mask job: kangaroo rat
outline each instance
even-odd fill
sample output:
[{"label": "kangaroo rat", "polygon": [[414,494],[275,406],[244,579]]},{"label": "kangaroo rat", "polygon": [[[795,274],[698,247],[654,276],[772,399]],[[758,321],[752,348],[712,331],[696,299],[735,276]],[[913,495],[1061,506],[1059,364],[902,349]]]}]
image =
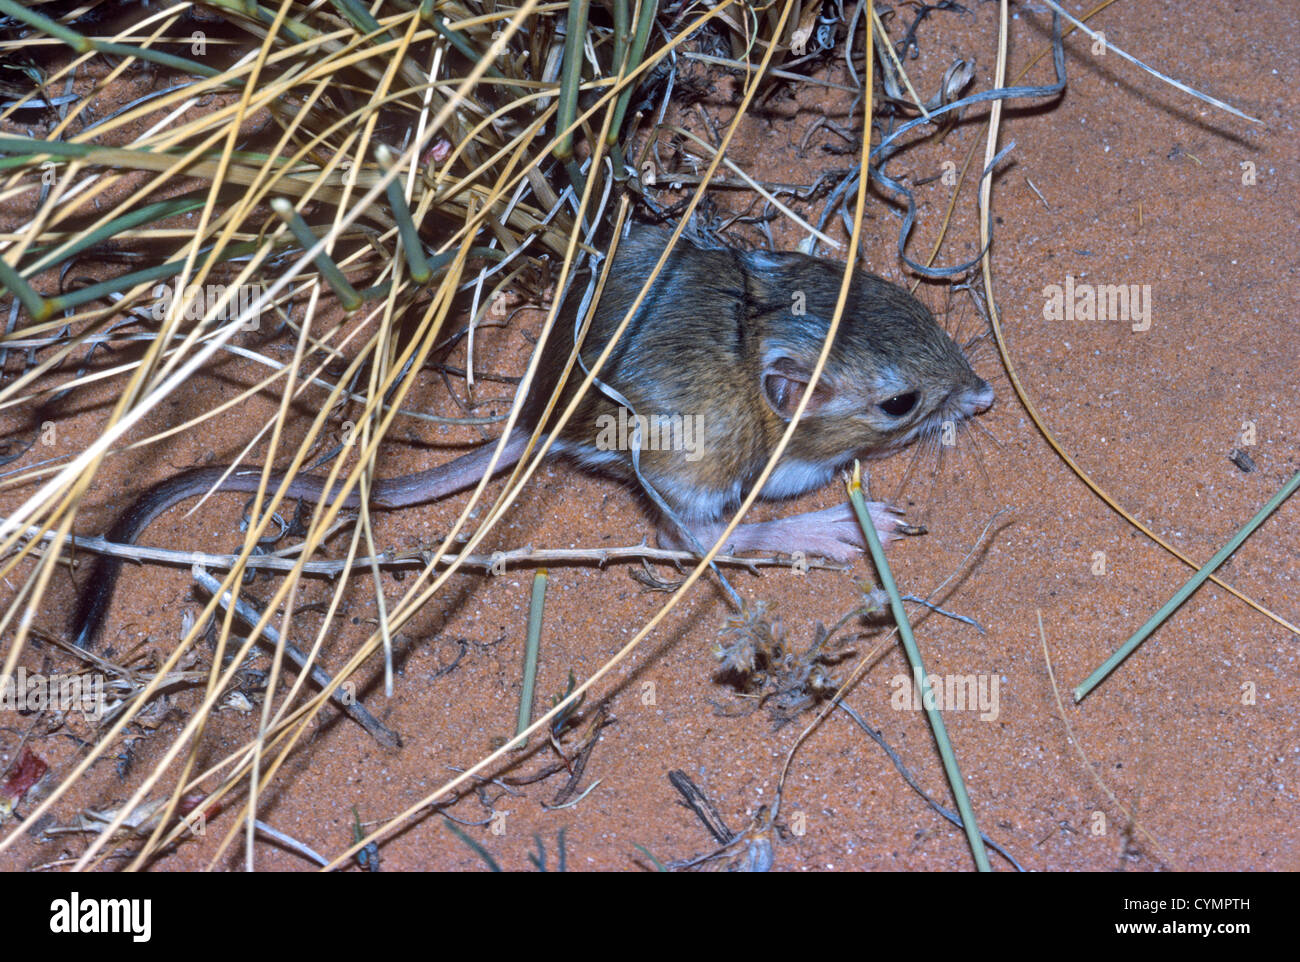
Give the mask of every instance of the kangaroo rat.
[{"label": "kangaroo rat", "polygon": [[[639,470],[683,527],[665,517],[660,542],[711,545],[753,485],[806,390],[837,300],[844,265],[798,253],[705,249],[680,240],[598,377],[631,406],[632,413],[593,385],[552,448],[588,467],[629,480],[636,478],[630,448],[633,426],[641,419]],[[855,274],[835,342],[802,420],[761,494],[768,499],[791,498],[824,484],[855,457],[880,457],[938,429],[945,420],[963,420],[987,409],[994,399],[991,387],[973,372],[960,349],[910,292],[861,270]],[[725,547],[729,551],[800,551],[848,561],[862,549],[862,533],[847,503],[832,509],[738,527]],[[660,229],[636,227],[621,241],[581,353],[585,364],[593,364],[649,275],[669,236]],[[497,466],[503,470],[517,463],[560,380],[571,350],[582,287],[577,281],[545,346],[533,387]],[[373,483],[371,503],[387,510],[435,500],[478,483],[498,441],[492,441],[438,468]],[[131,543],[160,512],[215,485],[225,468],[202,468],[183,473],[155,485],[128,509],[105,536],[109,541]],[[82,592],[74,622],[75,644],[89,648],[99,633],[122,561],[100,555]],[[328,498],[322,478],[303,475],[290,482],[288,497],[318,501]],[[883,539],[896,537],[901,523],[885,504],[871,504],[872,519]],[[258,472],[226,477],[217,490],[252,492],[258,488]],[[562,390],[561,412],[585,374],[576,364]],[[359,506],[355,491],[343,506]]]}]

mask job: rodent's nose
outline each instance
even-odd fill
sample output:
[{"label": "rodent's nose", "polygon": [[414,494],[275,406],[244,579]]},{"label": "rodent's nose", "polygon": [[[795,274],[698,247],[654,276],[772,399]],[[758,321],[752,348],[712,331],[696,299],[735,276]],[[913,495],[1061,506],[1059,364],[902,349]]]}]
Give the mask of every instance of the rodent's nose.
[{"label": "rodent's nose", "polygon": [[964,394],[961,405],[964,413],[967,417],[982,413],[992,406],[994,399],[994,393],[992,388],[985,380],[976,377],[974,383]]}]

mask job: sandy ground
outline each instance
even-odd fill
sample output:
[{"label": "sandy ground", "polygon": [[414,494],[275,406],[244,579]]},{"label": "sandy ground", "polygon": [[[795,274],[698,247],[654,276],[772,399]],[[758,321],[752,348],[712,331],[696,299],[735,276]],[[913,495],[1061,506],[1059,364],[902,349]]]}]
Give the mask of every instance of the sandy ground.
[{"label": "sandy ground", "polygon": [[[1300,323],[1296,221],[1299,28],[1293,3],[1207,4],[1117,3],[1093,22],[1114,44],[1261,119],[1249,125],[1175,91],[1074,35],[1067,43],[1069,91],[1055,102],[1007,111],[1001,143],[1017,143],[994,185],[993,287],[1015,372],[1060,446],[1118,503],[1189,557],[1204,562],[1300,468],[1300,417],[1294,403]],[[1072,746],[1049,679],[1037,618],[1065,697],[1192,574],[1093,495],[1036,429],[986,340],[974,358],[999,400],[940,466],[928,457],[909,477],[900,498],[930,532],[890,550],[902,590],[924,596],[956,572],[942,603],[987,630],[935,615],[918,619],[917,638],[929,670],[942,676],[977,676],[997,705],[944,713],[980,827],[1030,870],[1296,869],[1300,863],[1295,817],[1300,756],[1296,636],[1215,585],[1204,586],[1088,699],[1063,711],[1079,743]],[[448,809],[504,868],[527,869],[540,836],[552,859],[561,830],[570,869],[629,870],[698,854],[715,844],[669,783],[670,770],[685,771],[736,831],[772,801],[786,757],[812,715],[781,727],[718,679],[712,653],[728,611],[718,588],[701,583],[583,706],[585,720],[603,699],[613,719],[588,759],[578,804],[548,811],[568,774],[517,787],[486,785]],[[377,660],[360,695],[405,741],[401,750],[383,749],[352,722],[333,718],[305,741],[260,804],[263,820],[325,853],[340,852],[352,839],[353,808],[371,825],[418,801],[514,731],[531,572],[460,576],[402,632],[394,698],[385,699]],[[771,853],[776,870],[963,870],[973,864],[963,833],[936,815],[849,717],[836,711],[802,745],[791,764]],[[602,666],[666,601],[617,567],[551,569],[536,705]],[[550,464],[491,538],[493,547],[595,547],[635,543],[652,529],[632,491],[562,464]],[[731,157],[758,179],[810,184],[825,168],[853,164],[844,140],[824,126],[802,141],[819,116],[852,127],[845,99],[804,88],[794,100],[782,92],[742,124]],[[145,485],[185,467],[234,455],[276,402],[260,397],[201,431],[107,461],[78,518],[78,531],[97,532]],[[874,660],[846,698],[943,805],[951,798],[924,713],[896,708],[904,654],[881,633],[861,634],[851,649]],[[852,607],[871,565],[861,560],[851,572],[731,574],[746,601],[767,603],[799,646]],[[1300,503],[1292,499],[1220,571],[1227,584],[1292,622],[1299,621]],[[143,639],[161,651],[196,605],[186,572],[154,566],[124,576],[105,643],[118,653]],[[133,733],[129,768],[112,751],[57,808],[57,822],[123,802],[187,720],[192,695],[176,694]],[[908,67],[926,97],[953,58],[977,59],[977,85],[990,84],[997,6],[971,3],[973,18],[941,13],[921,31],[923,56]],[[484,869],[484,861],[433,816],[417,820],[381,848],[383,869]],[[1150,311],[1147,320],[1045,318],[1047,287],[1137,284]],[[149,529],[148,543],[231,551],[242,497],[222,496],[196,520],[174,510]],[[262,372],[227,362],[186,386],[137,436],[232,397]],[[385,475],[419,469],[477,436],[405,422],[382,460]],[[447,530],[465,496],[376,518],[383,548],[415,548]],[[892,170],[920,181],[962,164],[984,127],[974,119],[895,160]],[[366,637],[376,612],[373,583],[358,576],[323,657],[333,666]],[[485,332],[479,363],[491,371],[520,374],[541,315],[526,312],[507,332]],[[896,255],[898,220],[876,196],[868,211],[867,266],[906,282]],[[115,397],[109,384],[60,411],[61,443],[76,447],[90,439]],[[258,716],[227,708],[214,715],[196,761],[212,764],[253,734]],[[206,867],[234,821],[229,811],[156,863],[161,870]],[[918,188],[919,222],[908,252],[921,259],[935,238],[952,188],[936,179]],[[968,296],[926,283],[920,292],[965,339],[985,329]],[[1031,4],[1012,22],[1011,76],[1047,43],[1046,16]],[[78,838],[23,839],[0,858],[2,869],[36,866],[82,849]],[[971,258],[978,248],[972,193],[965,189],[941,263]],[[63,576],[35,620],[48,633],[65,631],[73,584]],[[31,743],[61,773],[76,763],[76,743],[58,734]],[[909,456],[872,465],[876,495],[898,492]],[[261,869],[308,869],[302,858],[267,843],[256,851]],[[452,414],[440,376],[426,372],[416,401]],[[831,506],[842,494],[830,487],[758,517]],[[0,724],[0,763],[8,762],[28,721]],[[508,773],[528,774],[556,761],[541,745]],[[701,105],[716,124],[730,116],[723,88]],[[480,393],[504,412],[511,388],[488,383]],[[1246,474],[1227,459],[1234,446],[1248,451],[1258,468]],[[800,237],[787,221],[774,227],[778,246],[793,247]],[[305,640],[321,623],[316,610],[296,621]],[[310,583],[301,602],[326,597],[324,584]],[[0,491],[1,510],[31,490]],[[705,123],[694,109],[682,123],[701,134]],[[382,586],[390,599],[405,587],[390,576]],[[1051,80],[1045,59],[1028,82]],[[238,845],[217,866],[241,863]]]}]

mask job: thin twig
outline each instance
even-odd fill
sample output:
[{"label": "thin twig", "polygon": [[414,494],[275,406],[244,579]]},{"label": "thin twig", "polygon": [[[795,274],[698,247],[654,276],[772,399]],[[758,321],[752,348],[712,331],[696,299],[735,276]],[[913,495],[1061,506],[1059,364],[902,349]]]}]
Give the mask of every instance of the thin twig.
[{"label": "thin twig", "polygon": [[[400,747],[402,743],[399,735],[372,715],[360,702],[346,698],[336,687],[330,696],[337,706],[365,728],[381,744],[392,748]],[[268,623],[263,630],[259,638],[270,647],[282,646],[285,655],[303,670],[308,670],[314,683],[323,689],[329,689],[333,683],[331,676],[317,664],[309,665],[309,659],[295,646],[286,640],[282,640],[277,630]],[[261,615],[252,605],[242,599],[236,599],[235,610],[239,617],[251,626],[256,626],[261,621]],[[222,584],[196,564],[193,569],[194,579],[210,594],[218,594]],[[230,605],[230,592],[220,592],[220,605],[224,610]]]},{"label": "thin twig", "polygon": [[[641,559],[670,564],[697,563],[699,556],[692,552],[655,548],[643,544],[591,549],[536,549],[527,547],[491,553],[466,555],[444,554],[438,562],[442,566],[460,565],[501,574],[510,567],[530,567],[536,565],[595,565],[602,568],[610,563]],[[295,559],[274,554],[243,558],[235,554],[217,554],[111,542],[100,536],[69,535],[60,540],[67,545],[100,554],[185,567],[197,564],[216,570],[228,570],[239,565],[246,569],[289,571],[300,565]],[[301,563],[303,573],[334,577],[346,571],[377,565],[387,568],[425,567],[433,557],[433,552],[409,552],[360,557],[353,560],[311,561]],[[714,562],[746,568],[770,567],[840,571],[849,570],[849,566],[815,559],[801,561],[779,556],[749,557],[718,555]],[[58,538],[55,532],[43,532],[33,525],[26,534],[47,543]]]}]

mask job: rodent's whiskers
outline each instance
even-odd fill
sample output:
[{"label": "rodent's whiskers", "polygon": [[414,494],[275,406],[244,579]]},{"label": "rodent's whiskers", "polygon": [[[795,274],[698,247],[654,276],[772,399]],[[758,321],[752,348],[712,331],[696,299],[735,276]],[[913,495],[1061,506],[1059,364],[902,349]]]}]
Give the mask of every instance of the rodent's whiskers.
[{"label": "rodent's whiskers", "polygon": [[[934,463],[925,497],[918,500],[923,506],[931,503],[930,497],[943,462],[943,446],[941,442],[942,421],[931,421],[923,426],[915,440],[915,450],[889,503],[898,504],[902,502],[903,493],[911,481],[917,465],[934,455]],[[918,519],[909,518],[909,522],[925,524],[925,516]],[[929,511],[924,506],[921,511]]]},{"label": "rodent's whiskers", "polygon": [[931,425],[926,433],[925,444],[927,450],[935,453],[933,467],[929,474],[929,481],[923,502],[923,513],[919,523],[928,526],[930,507],[934,502],[935,490],[943,468],[945,457],[945,446],[942,442],[942,421]]},{"label": "rodent's whiskers", "polygon": [[[985,466],[983,452],[979,441],[972,427],[973,421],[962,421],[960,426],[968,438],[970,454],[977,467],[987,489],[992,489],[992,483]],[[980,425],[995,445],[1000,446],[996,438],[989,429]]]},{"label": "rodent's whiskers", "polygon": [[903,493],[910,481],[916,467],[927,448],[926,437],[920,437],[895,490],[891,497],[887,499],[887,503],[898,505]]},{"label": "rodent's whiskers", "polygon": [[961,346],[963,352],[969,360],[973,359],[983,352],[985,348],[989,345],[989,332],[985,331],[974,336]]},{"label": "rodent's whiskers", "polygon": [[[916,501],[922,505],[930,505],[934,489],[942,473],[945,457],[945,449],[949,447],[965,447],[976,466],[987,488],[991,488],[992,483],[985,464],[985,456],[981,441],[974,431],[975,426],[979,428],[996,448],[1001,448],[1001,442],[992,431],[977,419],[963,419],[955,421],[956,426],[969,441],[964,445],[947,445],[943,443],[944,421],[939,420],[926,424],[915,439],[914,450],[900,479],[887,503],[898,505],[904,502],[904,493],[913,480],[918,465],[934,456],[925,495]],[[909,521],[924,524],[927,519],[923,516]],[[923,507],[922,512],[929,510]]]},{"label": "rodent's whiskers", "polygon": [[[1003,445],[991,429],[981,422],[976,420],[964,423],[964,425],[969,431],[972,427],[977,427],[982,430],[994,446],[1000,450]],[[976,440],[972,431],[971,437],[972,443],[978,447],[978,443]]]},{"label": "rodent's whiskers", "polygon": [[[955,286],[949,283],[945,288],[942,307],[931,307],[932,313],[941,326],[954,342],[961,344],[961,333],[972,313],[964,299],[954,304],[956,291],[969,289],[964,285]],[[977,341],[985,335],[981,334],[971,339],[962,350],[968,352],[968,345]]]}]

